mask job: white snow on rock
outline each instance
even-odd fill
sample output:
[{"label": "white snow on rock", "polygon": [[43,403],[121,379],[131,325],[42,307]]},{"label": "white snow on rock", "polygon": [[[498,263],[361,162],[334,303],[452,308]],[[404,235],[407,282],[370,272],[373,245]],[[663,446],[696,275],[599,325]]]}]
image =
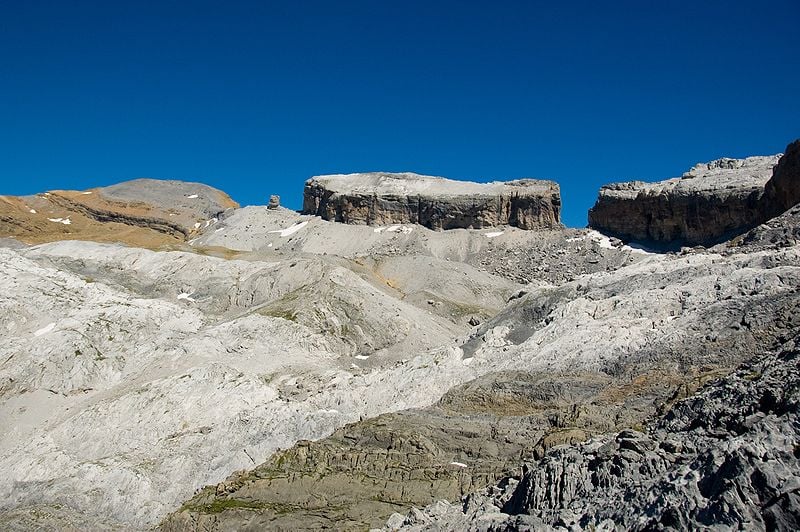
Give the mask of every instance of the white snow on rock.
[{"label": "white snow on rock", "polygon": [[356,355],[355,358],[359,360],[366,360],[370,358],[369,356],[365,355]]},{"label": "white snow on rock", "polygon": [[70,225],[71,221],[68,216],[68,218],[64,219],[65,218],[48,218],[49,221],[57,223],[61,223],[65,225]]},{"label": "white snow on rock", "polygon": [[485,233],[485,236],[488,238],[494,238],[500,236],[504,234],[504,231],[497,231],[495,232],[491,232]]},{"label": "white snow on rock", "polygon": [[620,248],[623,250],[630,251],[631,253],[644,254],[653,254],[657,252],[640,244],[634,243],[627,243]]},{"label": "white snow on rock", "polygon": [[597,243],[599,247],[606,249],[615,249],[609,237],[595,230],[590,230],[587,235],[589,238]]},{"label": "white snow on rock", "polygon": [[197,194],[193,194],[185,197],[187,197],[187,199],[194,199],[198,198],[198,196]]},{"label": "white snow on rock", "polygon": [[38,212],[34,209],[30,209],[29,212],[33,214],[35,214]]},{"label": "white snow on rock", "polygon": [[202,223],[198,222],[194,224],[194,228],[196,229],[200,228],[201,224]]},{"label": "white snow on rock", "polygon": [[454,461],[449,463],[452,465],[463,468],[467,468],[468,467],[467,464],[466,464],[459,462]]},{"label": "white snow on rock", "polygon": [[34,336],[38,337],[48,333],[54,330],[56,324],[53,322],[42,328],[34,332]]},{"label": "white snow on rock", "polygon": [[84,195],[90,195],[94,192],[90,191],[86,191],[81,193]]},{"label": "white snow on rock", "polygon": [[188,293],[185,292],[180,294],[175,298],[178,300],[186,300],[192,302],[196,302],[196,300],[190,296],[194,295],[194,292]]},{"label": "white snow on rock", "polygon": [[304,228],[308,223],[308,221],[303,221],[293,225],[288,228],[280,230],[268,231],[268,233],[278,234],[282,237],[286,237],[291,235]]},{"label": "white snow on rock", "polygon": [[409,234],[413,231],[413,227],[409,226],[399,225],[392,225],[385,230],[388,232],[399,232],[405,234]]}]

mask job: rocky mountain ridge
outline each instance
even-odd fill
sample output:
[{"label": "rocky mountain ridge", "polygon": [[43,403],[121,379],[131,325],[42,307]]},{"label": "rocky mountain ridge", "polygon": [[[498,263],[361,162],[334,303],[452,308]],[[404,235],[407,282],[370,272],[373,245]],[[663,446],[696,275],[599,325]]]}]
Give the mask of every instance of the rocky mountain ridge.
[{"label": "rocky mountain ridge", "polygon": [[[0,226],[0,236],[24,240],[0,240],[0,324],[7,340],[0,347],[0,422],[9,429],[0,440],[0,527],[11,530],[80,528],[177,530],[366,528],[379,526],[428,528],[523,529],[531,526],[634,527],[659,488],[675,511],[662,506],[659,524],[738,523],[789,528],[798,512],[791,490],[798,458],[780,441],[763,436],[795,422],[794,376],[800,278],[799,207],[783,209],[793,195],[796,149],[792,144],[759,194],[764,223],[715,246],[660,254],[597,232],[543,225],[532,231],[508,225],[506,204],[487,210],[482,199],[460,201],[436,214],[442,226],[395,221],[391,204],[378,219],[363,205],[352,211],[356,224],[343,224],[273,206],[229,208],[226,198],[194,184],[135,182],[58,197],[5,198],[12,221]],[[717,479],[722,427],[698,432],[697,448],[663,449],[682,429],[647,421],[674,410],[682,420],[715,418],[726,398],[738,398],[726,417],[740,419],[739,406],[765,415],[734,436],[743,448],[769,449],[786,467],[780,471],[747,454],[747,463],[769,479],[754,491],[769,513],[718,491],[725,504],[703,516],[676,502],[697,494],[670,472],[670,463],[703,463],[701,473]],[[743,373],[768,375],[759,391],[771,390],[786,412],[753,407],[755,377],[722,385],[703,411],[674,405],[743,364]],[[610,497],[637,480],[628,506],[592,502],[583,459],[596,451],[594,442],[602,442]],[[741,170],[746,164],[730,160],[700,167],[689,180]],[[23,214],[33,208],[49,223],[19,229]],[[345,193],[379,197],[377,192],[351,186]],[[639,442],[645,452],[641,461],[630,454]],[[441,498],[456,504],[427,507]]]},{"label": "rocky mountain ridge", "polygon": [[177,246],[217,222],[223,215],[239,207],[227,194],[204,184],[154,179],[138,179],[114,185],[82,191],[51,191],[27,197],[0,196],[0,235],[30,244],[35,244],[66,239],[129,243],[136,246],[157,249],[162,247]]}]

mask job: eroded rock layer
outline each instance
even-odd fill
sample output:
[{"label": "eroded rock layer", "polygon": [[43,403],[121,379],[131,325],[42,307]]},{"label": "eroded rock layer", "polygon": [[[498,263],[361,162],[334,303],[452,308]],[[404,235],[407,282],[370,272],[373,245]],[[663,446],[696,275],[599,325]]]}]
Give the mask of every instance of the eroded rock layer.
[{"label": "eroded rock layer", "polygon": [[668,245],[680,245],[713,244],[725,237],[757,225],[763,219],[761,197],[779,156],[751,157],[744,159],[721,159],[697,165],[680,177],[653,183],[638,181],[610,184],[601,188],[597,202],[589,211],[589,226],[604,232],[626,239]]},{"label": "eroded rock layer", "polygon": [[88,240],[102,242],[120,242],[140,247],[154,248],[181,243],[217,222],[224,212],[237,208],[238,204],[222,191],[200,183],[150,179],[137,179],[110,186],[81,191],[57,190],[26,197],[0,196],[0,238],[7,237],[31,244],[63,240]]},{"label": "eroded rock layer", "polygon": [[673,406],[664,416],[650,424],[644,431],[628,430],[593,439],[580,445],[556,447],[541,460],[524,466],[521,476],[507,478],[497,485],[466,497],[459,506],[441,502],[405,516],[394,514],[385,529],[414,531],[427,530],[699,530],[797,530],[800,525],[800,461],[798,455],[800,388],[800,353],[795,345],[797,338],[791,338],[775,353],[765,354],[741,366],[737,371]]},{"label": "eroded rock layer", "polygon": [[433,229],[478,228],[509,225],[525,229],[559,228],[561,202],[559,186],[555,182],[529,179],[484,184],[458,181],[409,173],[362,173],[345,175],[332,175],[313,177],[305,183],[303,212],[320,216],[324,219],[351,224],[375,225],[413,223],[423,225]]}]

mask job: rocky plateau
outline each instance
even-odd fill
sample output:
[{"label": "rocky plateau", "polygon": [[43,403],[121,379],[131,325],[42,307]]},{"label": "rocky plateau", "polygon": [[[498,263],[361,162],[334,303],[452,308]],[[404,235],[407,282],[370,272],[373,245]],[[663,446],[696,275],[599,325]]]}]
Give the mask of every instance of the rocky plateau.
[{"label": "rocky plateau", "polygon": [[800,201],[800,190],[796,187],[800,178],[799,157],[800,145],[796,142],[787,147],[786,156],[752,157],[741,159],[725,158],[697,165],[678,178],[652,183],[637,181],[611,184],[602,188],[596,203],[589,213],[589,226],[608,234],[657,246],[674,248],[683,245],[712,245],[746,231],[785,211]]},{"label": "rocky plateau", "polygon": [[496,227],[506,225],[527,229],[555,228],[560,226],[560,212],[561,202],[559,186],[555,182],[530,179],[482,184],[408,173],[375,173],[317,176],[307,181],[304,191],[303,211],[330,220],[351,224],[383,225],[413,223],[439,230],[443,229]]}]

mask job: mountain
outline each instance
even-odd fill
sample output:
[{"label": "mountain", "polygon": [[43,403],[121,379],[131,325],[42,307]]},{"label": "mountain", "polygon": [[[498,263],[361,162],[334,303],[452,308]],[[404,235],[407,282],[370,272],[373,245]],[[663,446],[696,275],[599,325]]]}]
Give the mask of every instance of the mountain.
[{"label": "mountain", "polygon": [[[795,493],[798,471],[796,451],[796,340],[800,323],[800,207],[783,208],[793,198],[797,152],[791,145],[773,170],[759,167],[753,214],[734,228],[721,223],[704,231],[721,234],[710,247],[687,248],[681,234],[655,251],[605,227],[569,229],[558,224],[557,186],[535,181],[535,202],[547,201],[550,222],[528,225],[511,216],[515,183],[461,186],[461,195],[437,196],[435,218],[418,218],[439,178],[389,174],[346,176],[308,181],[306,198],[326,198],[304,214],[273,206],[240,208],[222,192],[194,183],[140,180],[83,192],[50,192],[27,198],[4,197],[0,223],[0,321],[6,340],[0,348],[0,442],[0,523],[4,529],[226,530],[231,529],[518,529],[548,527],[726,526],[789,530],[800,512]],[[748,160],[699,166],[705,185],[680,201],[696,201],[669,213],[701,212],[732,172],[749,166]],[[636,215],[650,207],[618,207],[628,226],[649,235],[655,222]],[[735,454],[747,463],[730,474],[723,467]],[[387,178],[406,185],[386,192]],[[639,193],[624,202],[653,201]]]}]

